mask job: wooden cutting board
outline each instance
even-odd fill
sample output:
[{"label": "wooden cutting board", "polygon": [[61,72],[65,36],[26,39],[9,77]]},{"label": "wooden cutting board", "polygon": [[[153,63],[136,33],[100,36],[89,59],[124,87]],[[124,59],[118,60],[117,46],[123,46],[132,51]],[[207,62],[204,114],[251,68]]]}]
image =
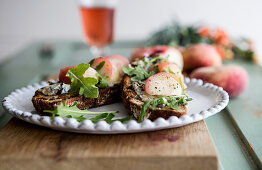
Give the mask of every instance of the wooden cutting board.
[{"label": "wooden cutting board", "polygon": [[104,135],[77,134],[57,131],[30,124],[14,118],[0,131],[0,170],[17,169],[21,170],[34,169],[42,170],[51,169],[62,169],[66,170],[79,169],[97,169],[95,170],[116,169],[157,170],[182,169],[199,169],[203,170],[207,169],[218,170],[218,158],[213,144],[204,121],[197,122],[183,127],[160,131],[132,134]]}]

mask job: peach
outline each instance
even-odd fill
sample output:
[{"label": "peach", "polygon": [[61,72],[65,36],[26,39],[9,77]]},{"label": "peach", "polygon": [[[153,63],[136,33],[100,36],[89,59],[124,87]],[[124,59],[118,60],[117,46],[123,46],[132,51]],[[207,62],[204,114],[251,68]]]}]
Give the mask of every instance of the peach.
[{"label": "peach", "polygon": [[120,78],[119,72],[116,66],[114,66],[107,58],[99,57],[101,58],[96,58],[91,65],[92,68],[96,69],[96,68],[100,63],[105,62],[105,63],[101,69],[97,71],[101,74],[101,75],[109,77],[107,79],[107,81],[111,84],[113,84],[119,82]]},{"label": "peach", "polygon": [[85,77],[90,77],[98,79],[97,72],[96,70],[91,67],[89,67],[85,72],[83,76],[83,77],[87,78]]},{"label": "peach", "polygon": [[70,68],[74,68],[77,66],[69,66],[64,68],[63,67],[60,71],[59,76],[59,81],[64,83],[67,84],[71,84],[71,81],[69,77],[66,77],[66,74]]},{"label": "peach", "polygon": [[129,61],[126,57],[118,55],[113,55],[106,57],[113,65],[117,67],[117,68],[120,73],[120,75],[123,75],[124,74],[122,70],[122,67],[127,66],[129,63]]},{"label": "peach", "polygon": [[231,99],[232,98],[236,97],[244,91],[248,84],[249,80],[248,75],[245,69],[239,66],[235,65],[225,65],[227,66],[213,67],[207,67],[199,68],[195,70],[191,73],[190,77],[193,78],[201,79],[206,82],[212,83],[223,88],[224,90],[228,92],[228,93]]},{"label": "peach", "polygon": [[161,72],[151,76],[146,80],[145,85],[145,92],[150,95],[159,95],[164,96],[177,95],[181,95],[182,93],[182,87],[181,87],[179,78],[177,77],[173,74],[165,72]]},{"label": "peach", "polygon": [[181,70],[183,67],[183,59],[182,55],[178,49],[169,46],[161,45],[157,45],[159,46],[154,46],[146,48],[137,48],[133,53],[131,58],[131,62],[141,59],[146,56],[157,57],[157,56],[168,57],[168,61],[172,63],[176,63],[179,67]]},{"label": "peach", "polygon": [[213,46],[206,44],[196,44],[189,47],[183,52],[184,64],[184,71],[189,72],[190,72],[195,69],[201,67],[215,66],[219,66],[222,64],[221,57]]},{"label": "peach", "polygon": [[157,64],[159,72],[167,72],[171,71],[171,73],[173,73],[178,77],[182,77],[182,75],[181,71],[177,65],[173,63],[171,63],[167,61],[163,62]]}]

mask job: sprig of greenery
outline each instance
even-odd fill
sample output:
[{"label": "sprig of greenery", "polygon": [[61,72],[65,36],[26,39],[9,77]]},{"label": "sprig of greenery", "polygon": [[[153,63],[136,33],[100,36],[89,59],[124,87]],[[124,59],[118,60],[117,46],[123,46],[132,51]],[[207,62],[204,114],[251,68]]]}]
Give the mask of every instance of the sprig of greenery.
[{"label": "sprig of greenery", "polygon": [[149,107],[153,108],[151,109],[154,110],[159,105],[161,105],[163,107],[167,107],[174,110],[178,110],[179,109],[179,105],[182,104],[187,105],[185,104],[189,103],[187,102],[192,100],[192,98],[190,98],[186,95],[181,95],[183,96],[170,96],[162,97],[154,99],[152,99],[144,103],[142,107],[140,115],[138,121],[139,123],[143,121],[144,118]]},{"label": "sprig of greenery", "polygon": [[124,72],[126,74],[130,76],[132,81],[142,81],[155,74],[156,74],[156,70],[153,70],[149,71],[149,69],[155,62],[159,60],[159,61],[163,61],[167,59],[160,56],[152,58],[148,61],[145,61],[145,59],[142,60],[144,64],[144,66],[140,66],[140,65],[134,67],[128,66],[123,67],[122,69]]},{"label": "sprig of greenery", "polygon": [[83,76],[85,72],[90,66],[91,65],[84,63],[82,63],[77,66],[78,67],[72,68],[70,68],[67,73],[66,76],[70,78],[71,82],[70,88],[70,92],[78,92],[80,96],[81,95],[82,95],[87,98],[97,98],[98,96],[98,87],[94,86],[98,83],[98,80],[96,78],[86,77],[86,78]]},{"label": "sprig of greenery", "polygon": [[168,45],[176,47],[177,46],[183,46],[185,47],[193,44],[200,43],[208,43],[208,44],[212,43],[210,39],[201,37],[198,32],[198,31],[200,27],[196,25],[183,26],[183,25],[176,21],[175,21],[168,25],[157,31],[152,34],[151,38],[147,40],[146,45],[150,46],[157,45]]},{"label": "sprig of greenery", "polygon": [[105,61],[103,61],[99,63],[100,64],[96,66],[95,70],[97,71],[101,70],[105,63]]},{"label": "sprig of greenery", "polygon": [[91,118],[89,119],[94,123],[96,123],[101,120],[105,120],[106,122],[110,124],[114,122],[115,121],[119,121],[123,123],[133,118],[133,116],[129,116],[121,119],[113,119],[116,115],[114,114],[118,112],[119,111],[114,111],[98,112],[94,112],[87,110],[89,109],[81,110],[77,107],[77,102],[76,102],[71,106],[67,106],[66,102],[63,104],[62,102],[61,104],[57,106],[55,110],[44,110],[44,112],[47,112],[52,114],[51,118],[52,120],[55,116],[59,116],[63,118],[74,118],[78,121],[81,122],[87,118],[83,117],[85,115],[99,115]]},{"label": "sprig of greenery", "polygon": [[108,86],[108,81],[107,80],[108,76],[104,76],[97,72],[97,74],[96,74],[99,78],[99,82],[96,86],[100,88],[104,88]]},{"label": "sprig of greenery", "polygon": [[124,73],[128,74],[127,75],[131,76],[131,80],[134,81],[141,81],[146,79],[152,75],[154,74],[156,74],[152,71],[148,73],[146,70],[139,66],[133,67],[126,66],[124,67],[123,68]]},{"label": "sprig of greenery", "polygon": [[44,112],[47,112],[52,113],[51,119],[52,118],[56,117],[54,116],[66,117],[78,119],[85,115],[95,115],[99,114],[100,115],[106,113],[116,113],[119,111],[115,111],[99,112],[94,112],[87,110],[89,109],[81,110],[77,107],[77,102],[76,102],[71,106],[67,106],[66,102],[63,104],[61,101],[60,105],[57,106],[55,110],[44,110]]}]

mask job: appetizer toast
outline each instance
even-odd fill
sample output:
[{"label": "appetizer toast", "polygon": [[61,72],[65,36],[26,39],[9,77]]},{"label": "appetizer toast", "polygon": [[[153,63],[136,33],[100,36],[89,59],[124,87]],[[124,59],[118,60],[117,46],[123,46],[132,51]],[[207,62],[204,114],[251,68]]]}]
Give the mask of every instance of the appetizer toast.
[{"label": "appetizer toast", "polygon": [[64,68],[60,70],[59,78],[59,82],[52,82],[47,86],[37,90],[32,98],[32,102],[35,108],[38,113],[42,113],[46,110],[55,110],[58,105],[65,102],[67,106],[73,106],[76,102],[79,109],[84,109],[91,108],[113,103],[120,100],[120,82],[123,75],[122,67],[128,65],[129,61],[125,57],[117,55],[113,55],[105,58],[100,57],[92,60],[89,64],[85,63],[80,64],[77,66],[71,66]]},{"label": "appetizer toast", "polygon": [[[112,87],[100,88],[99,90],[99,94],[97,98],[86,98],[83,96],[79,96],[79,94],[75,93],[58,94],[50,95],[46,95],[41,92],[41,90],[36,91],[35,94],[32,99],[33,104],[35,108],[38,113],[43,113],[44,110],[55,110],[58,105],[62,102],[65,103],[65,100],[68,106],[72,106],[76,101],[77,103],[77,107],[82,110],[82,109],[98,107],[104,105],[114,103],[120,100],[120,93],[119,88],[121,87],[117,84]],[[55,86],[61,86],[61,83],[56,83]],[[50,86],[49,87],[45,87],[45,88],[49,88]]]},{"label": "appetizer toast", "polygon": [[[171,116],[175,116],[179,117],[187,113],[187,108],[186,106],[187,102],[191,100],[185,93],[186,86],[184,83],[184,78],[181,72],[181,67],[184,63],[181,63],[181,55],[177,55],[179,51],[173,53],[169,55],[158,55],[162,48],[166,49],[166,46],[158,46],[156,52],[154,53],[150,50],[143,48],[144,51],[150,51],[150,55],[145,55],[142,59],[140,53],[136,56],[137,53],[135,52],[131,60],[132,61],[131,65],[124,67],[123,70],[126,74],[122,80],[121,87],[122,94],[121,95],[125,108],[140,122],[146,119],[154,120],[160,117],[167,119]],[[178,60],[179,66],[176,63]],[[176,50],[173,47],[172,50]],[[135,51],[141,51],[140,49]]]},{"label": "appetizer toast", "polygon": [[[132,82],[129,76],[125,75],[122,81],[122,95],[121,95],[123,103],[125,107],[129,112],[133,114],[136,119],[139,119],[144,102],[141,100],[139,96],[135,91],[132,86]],[[179,117],[187,113],[187,109],[185,105],[183,104],[179,105],[177,110],[175,110],[167,108],[158,108],[154,109],[151,107],[148,108],[145,113],[144,120],[147,119],[154,120],[158,118],[159,117],[164,117],[162,118],[167,119],[171,116],[175,116]]]}]

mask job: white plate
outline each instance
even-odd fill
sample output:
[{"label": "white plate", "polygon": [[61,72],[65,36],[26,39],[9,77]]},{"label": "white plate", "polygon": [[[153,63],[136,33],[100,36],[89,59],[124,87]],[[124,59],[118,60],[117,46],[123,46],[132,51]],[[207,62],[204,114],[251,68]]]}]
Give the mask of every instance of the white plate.
[{"label": "white plate", "polygon": [[[179,118],[172,116],[168,119],[159,118],[154,121],[146,120],[138,124],[136,120],[131,120],[125,123],[121,123],[120,121],[116,121],[111,124],[109,124],[104,121],[100,121],[95,124],[87,119],[80,123],[73,118],[66,118],[56,117],[52,120],[50,116],[42,116],[36,113],[31,101],[35,91],[40,88],[47,85],[45,81],[40,84],[30,85],[14,91],[11,94],[4,98],[3,103],[4,108],[10,112],[14,116],[24,121],[58,130],[73,132],[83,133],[106,134],[129,133],[160,130],[161,129],[173,128],[183,126],[198,121],[202,120],[217,113],[227,106],[229,99],[228,94],[221,88],[209,83],[205,83],[201,80],[185,78],[185,82],[188,86],[187,91],[187,95],[194,99],[188,103],[188,113]],[[89,109],[94,111],[119,110],[119,117],[126,117],[128,114],[121,103],[110,104],[99,108]]]}]

